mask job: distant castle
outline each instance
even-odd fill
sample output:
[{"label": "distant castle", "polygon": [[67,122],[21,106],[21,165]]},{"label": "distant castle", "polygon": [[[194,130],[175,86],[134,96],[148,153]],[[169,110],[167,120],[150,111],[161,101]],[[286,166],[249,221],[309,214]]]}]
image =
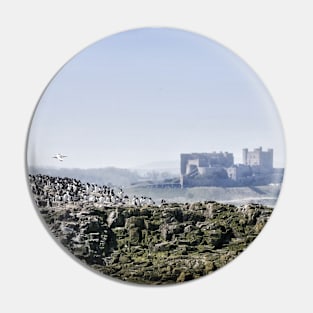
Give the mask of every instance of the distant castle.
[{"label": "distant castle", "polygon": [[232,153],[224,152],[200,153],[180,154],[180,161],[181,170],[180,181],[181,188],[187,187],[204,186],[247,186],[266,185],[272,183],[281,183],[283,178],[284,168],[273,168],[273,149],[268,149],[267,151],[263,151],[261,146],[251,151],[247,149],[242,149],[243,157],[242,164],[234,164],[234,158]]}]

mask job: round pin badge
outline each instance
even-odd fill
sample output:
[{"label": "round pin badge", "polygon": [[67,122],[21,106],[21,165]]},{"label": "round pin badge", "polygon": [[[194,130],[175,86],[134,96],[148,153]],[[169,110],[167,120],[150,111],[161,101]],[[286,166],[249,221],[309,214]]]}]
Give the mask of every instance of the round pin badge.
[{"label": "round pin badge", "polygon": [[240,255],[258,235],[270,217],[279,196],[284,174],[285,152],[283,131],[278,113],[269,92],[251,68],[233,52],[213,40],[191,32],[168,28],[142,28],[119,33],[103,39],[82,50],[63,66],[50,82],[39,100],[30,125],[27,144],[27,178],[35,207],[52,236],[78,260],[94,271],[127,282],[151,285],[174,284],[196,279],[216,271]]}]

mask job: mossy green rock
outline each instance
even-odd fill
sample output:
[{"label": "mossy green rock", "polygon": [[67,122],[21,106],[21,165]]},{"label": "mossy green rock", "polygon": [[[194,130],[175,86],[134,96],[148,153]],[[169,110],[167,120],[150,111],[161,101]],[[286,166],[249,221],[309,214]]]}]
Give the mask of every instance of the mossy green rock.
[{"label": "mossy green rock", "polygon": [[66,206],[55,208],[40,208],[40,211],[52,232],[60,241],[66,247],[78,258],[100,272],[125,281],[150,284],[167,284],[191,280],[208,274],[230,262],[248,246],[263,228],[274,209],[256,204],[252,204],[239,207],[215,202],[197,202],[192,204],[181,204],[177,203],[158,206],[144,206],[140,208],[128,206],[96,208],[89,204],[81,205],[77,207]]}]

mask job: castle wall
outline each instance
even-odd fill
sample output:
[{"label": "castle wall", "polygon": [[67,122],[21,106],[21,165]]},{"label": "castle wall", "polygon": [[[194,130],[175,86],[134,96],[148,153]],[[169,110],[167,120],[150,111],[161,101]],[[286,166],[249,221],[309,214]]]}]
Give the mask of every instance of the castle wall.
[{"label": "castle wall", "polygon": [[184,176],[182,177],[181,178],[181,186],[184,187],[199,187],[204,186],[202,187],[213,186],[230,187],[236,185],[236,183],[228,179],[221,179],[204,177],[200,177],[194,178],[188,176]]},{"label": "castle wall", "polygon": [[252,171],[250,166],[239,164],[241,165],[235,165],[229,168],[227,168],[228,177],[233,180],[237,181],[245,177],[251,176],[252,175]]},{"label": "castle wall", "polygon": [[180,157],[180,167],[181,175],[185,175],[186,173],[186,169],[187,163],[189,159],[190,154],[181,154]]},{"label": "castle wall", "polygon": [[[188,166],[193,165],[195,165],[199,167],[217,167],[215,166],[229,167],[233,165],[234,161],[233,155],[234,154],[225,152],[225,153],[222,152],[218,153],[215,152],[211,153],[199,153],[181,154],[181,159],[180,157],[181,163],[180,162],[181,167],[181,175],[186,175],[188,170]],[[189,166],[189,170],[190,172],[190,168]]]}]

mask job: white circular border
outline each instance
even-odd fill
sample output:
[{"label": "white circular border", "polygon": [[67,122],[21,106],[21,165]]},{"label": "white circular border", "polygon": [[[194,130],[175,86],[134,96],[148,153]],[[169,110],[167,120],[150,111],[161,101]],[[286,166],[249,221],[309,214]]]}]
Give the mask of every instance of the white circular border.
[{"label": "white circular border", "polygon": [[[156,312],[174,310],[178,312],[189,312],[194,310],[258,312],[281,310],[285,312],[309,311],[312,306],[308,282],[312,280],[311,231],[312,212],[310,194],[310,159],[312,148],[309,138],[312,128],[310,107],[312,103],[311,85],[312,53],[310,6],[308,1],[300,1],[291,5],[281,1],[264,1],[256,3],[242,0],[213,2],[203,1],[186,2],[178,1],[88,1],[48,1],[42,2],[32,0],[25,2],[7,2],[0,15],[4,52],[1,62],[1,82],[4,87],[1,96],[1,134],[5,152],[1,159],[5,176],[0,180],[3,191],[1,226],[2,248],[1,287],[4,291],[1,311],[39,311],[43,309],[47,312],[66,311],[83,312],[102,309],[132,312]],[[67,60],[90,44],[108,35],[121,31],[146,26],[166,26],[189,30],[211,38],[231,49],[250,65],[260,77],[269,90],[278,108],[285,131],[287,158],[285,180],[279,201],[268,224],[255,241],[244,253],[228,265],[211,275],[185,284],[168,287],[140,287],[113,281],[91,272],[64,253],[47,232],[35,211],[28,191],[24,163],[26,136],[31,116],[40,95],[52,77]]]}]

